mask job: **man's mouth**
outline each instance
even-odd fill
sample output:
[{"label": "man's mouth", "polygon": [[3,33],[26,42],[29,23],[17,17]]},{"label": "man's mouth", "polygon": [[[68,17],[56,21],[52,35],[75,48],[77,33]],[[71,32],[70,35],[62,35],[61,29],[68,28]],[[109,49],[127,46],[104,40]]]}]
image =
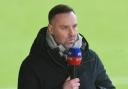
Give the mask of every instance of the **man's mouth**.
[{"label": "man's mouth", "polygon": [[76,41],[74,39],[70,39],[69,41],[68,39],[68,43],[72,44]]}]

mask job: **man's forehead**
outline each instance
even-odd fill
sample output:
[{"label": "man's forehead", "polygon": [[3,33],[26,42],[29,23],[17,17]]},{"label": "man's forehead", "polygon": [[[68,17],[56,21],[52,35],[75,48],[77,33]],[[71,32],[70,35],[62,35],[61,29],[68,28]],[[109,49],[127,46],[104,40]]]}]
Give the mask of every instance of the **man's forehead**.
[{"label": "man's forehead", "polygon": [[73,12],[69,12],[67,13],[63,13],[57,14],[56,13],[55,18],[60,17],[68,17],[73,16],[71,17],[76,17],[76,16]]},{"label": "man's forehead", "polygon": [[72,12],[67,12],[69,13],[61,13],[54,16],[53,20],[57,20],[68,19],[73,18],[71,19],[76,19],[76,15]]},{"label": "man's forehead", "polygon": [[77,23],[72,23],[74,24],[60,24],[57,26],[62,27],[67,27],[72,25],[73,26],[77,26]]}]

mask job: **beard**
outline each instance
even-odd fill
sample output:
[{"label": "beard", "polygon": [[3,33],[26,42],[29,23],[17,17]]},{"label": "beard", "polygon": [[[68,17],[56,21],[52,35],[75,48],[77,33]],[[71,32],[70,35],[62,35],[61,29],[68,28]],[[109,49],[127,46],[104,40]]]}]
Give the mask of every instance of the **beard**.
[{"label": "beard", "polygon": [[68,50],[69,48],[73,47],[73,46],[77,40],[78,38],[78,34],[75,36],[69,36],[63,40],[62,39],[58,39],[55,35],[52,35],[57,45],[61,45],[66,49]]},{"label": "beard", "polygon": [[74,47],[73,46],[77,40],[77,36],[73,37],[69,37],[67,38],[65,43],[61,45],[63,45],[66,49],[72,48],[70,47]]}]

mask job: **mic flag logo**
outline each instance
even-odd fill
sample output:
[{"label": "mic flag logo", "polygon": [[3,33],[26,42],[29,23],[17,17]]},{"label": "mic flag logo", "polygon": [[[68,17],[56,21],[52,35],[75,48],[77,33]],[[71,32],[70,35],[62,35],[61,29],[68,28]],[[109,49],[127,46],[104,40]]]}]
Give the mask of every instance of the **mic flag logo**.
[{"label": "mic flag logo", "polygon": [[69,65],[76,65],[76,66],[81,64],[82,55],[81,50],[80,48],[70,48],[68,53],[67,60]]}]

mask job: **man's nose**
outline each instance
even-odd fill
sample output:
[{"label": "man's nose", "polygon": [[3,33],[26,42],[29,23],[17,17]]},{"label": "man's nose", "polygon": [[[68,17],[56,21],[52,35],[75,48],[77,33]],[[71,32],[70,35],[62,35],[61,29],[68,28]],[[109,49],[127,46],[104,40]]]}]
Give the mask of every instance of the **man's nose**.
[{"label": "man's nose", "polygon": [[69,31],[70,36],[75,36],[75,30],[72,28],[70,28]]}]

